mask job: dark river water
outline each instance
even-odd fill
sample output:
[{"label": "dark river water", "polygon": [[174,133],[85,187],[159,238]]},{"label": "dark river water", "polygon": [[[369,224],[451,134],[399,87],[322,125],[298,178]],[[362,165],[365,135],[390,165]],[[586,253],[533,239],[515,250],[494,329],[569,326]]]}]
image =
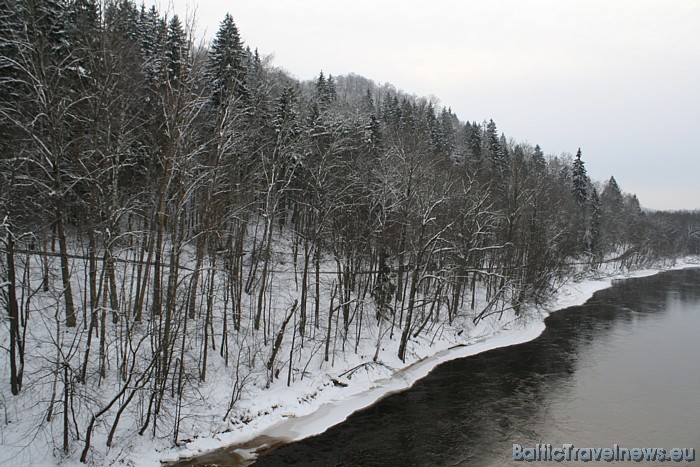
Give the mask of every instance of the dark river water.
[{"label": "dark river water", "polygon": [[[389,396],[318,436],[274,449],[259,457],[255,465],[266,466],[289,465],[353,466],[358,465],[512,465],[513,443],[530,448],[541,442],[561,447],[565,442],[580,447],[622,447],[695,448],[696,458],[700,440],[700,269],[691,269],[617,283],[613,288],[599,292],[584,305],[556,312],[546,320],[546,331],[530,343],[498,349],[442,365],[407,391]],[[224,465],[226,459],[208,459]],[[562,465],[553,462],[533,465]],[[658,465],[654,461],[641,465]]]}]

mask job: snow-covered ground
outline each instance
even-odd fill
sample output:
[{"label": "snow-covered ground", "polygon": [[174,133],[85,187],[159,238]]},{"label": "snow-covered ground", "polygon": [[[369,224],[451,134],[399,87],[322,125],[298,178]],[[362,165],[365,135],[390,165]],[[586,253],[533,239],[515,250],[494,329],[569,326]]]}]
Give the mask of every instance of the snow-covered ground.
[{"label": "snow-covered ground", "polygon": [[[614,279],[647,276],[665,270],[700,265],[699,258],[687,258],[658,268],[621,273],[619,269],[602,270],[579,281],[562,285],[547,306],[523,311],[517,318],[512,310],[486,317],[475,326],[471,322],[475,312],[460,314],[450,326],[445,319],[427,326],[417,338],[411,338],[405,363],[398,358],[399,330],[392,339],[384,336],[378,362],[373,362],[378,329],[369,323],[361,336],[347,340],[348,349],[331,349],[329,363],[323,360],[323,335],[307,336],[304,348],[290,365],[291,385],[287,385],[287,363],[267,389],[268,373],[263,369],[270,348],[261,348],[260,338],[251,345],[247,333],[235,333],[231,345],[240,351],[252,347],[254,367],[240,374],[214,352],[209,362],[206,382],[191,384],[179,414],[179,446],[174,448],[172,436],[166,434],[138,436],[138,417],[146,409],[138,403],[123,414],[111,448],[106,446],[107,433],[114,419],[114,409],[108,413],[110,420],[99,420],[94,431],[88,463],[95,465],[115,465],[158,466],[163,462],[192,457],[221,447],[246,445],[236,452],[245,457],[253,456],[256,449],[275,439],[290,441],[311,436],[345,420],[350,414],[375,402],[388,394],[406,389],[443,362],[476,354],[490,349],[522,343],[537,338],[545,328],[544,320],[552,311],[584,303],[596,291],[609,287]],[[34,325],[28,336],[32,366],[28,366],[25,378],[29,382],[18,397],[9,395],[7,351],[0,352],[1,387],[0,392],[0,465],[76,465],[85,439],[71,440],[69,453],[63,456],[60,445],[63,432],[61,420],[46,421],[48,402],[57,388],[61,399],[62,385],[51,372],[56,351],[52,335],[71,336],[81,345],[68,343],[67,348],[81,349],[84,332],[55,332],[54,299],[45,296],[40,307],[36,298],[33,319]],[[71,433],[82,435],[91,416],[111,399],[122,385],[112,368],[104,380],[93,377],[92,385],[74,386],[80,393],[73,411],[77,419],[69,420]],[[293,273],[276,275],[271,302],[273,307],[284,312],[296,296]],[[230,416],[224,417],[234,385],[242,378],[248,378]],[[119,340],[117,336],[105,342],[112,358]],[[284,313],[275,312],[271,329],[277,329]],[[195,346],[201,337],[195,333],[186,344]],[[288,337],[279,355],[290,350]],[[328,298],[325,292],[324,309],[328,309]]]},{"label": "snow-covered ground", "polygon": [[[224,433],[205,433],[178,449],[170,448],[160,450],[148,443],[137,445],[127,459],[137,465],[156,466],[162,462],[188,458],[222,447],[242,445],[236,452],[245,458],[254,457],[256,450],[275,440],[294,441],[318,434],[343,421],[354,412],[371,405],[388,394],[407,389],[442,363],[493,349],[527,342],[539,336],[545,328],[544,319],[552,312],[585,303],[597,291],[610,287],[615,280],[649,276],[665,271],[700,266],[700,258],[686,258],[671,265],[622,273],[618,270],[600,271],[578,282],[564,284],[545,308],[531,309],[520,318],[506,312],[502,318],[491,316],[460,336],[454,329],[444,329],[440,337],[434,340],[424,339],[413,348],[414,354],[404,364],[397,358],[383,358],[383,365],[366,364],[350,375],[340,376],[354,367],[355,361],[334,368],[333,375],[325,374],[298,382],[289,387],[281,383],[267,390],[262,390],[242,402],[250,413],[260,414],[249,422]],[[371,362],[372,347],[364,352],[365,362]],[[397,353],[387,351],[383,356],[388,357]],[[333,384],[331,377],[340,384]]]}]

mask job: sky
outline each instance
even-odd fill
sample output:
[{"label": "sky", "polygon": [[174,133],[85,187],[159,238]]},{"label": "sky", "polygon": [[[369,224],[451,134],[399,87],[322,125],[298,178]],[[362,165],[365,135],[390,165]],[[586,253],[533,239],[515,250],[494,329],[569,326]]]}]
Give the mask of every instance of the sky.
[{"label": "sky", "polygon": [[700,209],[700,0],[434,0],[430,1],[358,0],[341,2],[325,0],[174,0],[157,3],[161,10],[196,19],[196,35],[205,40],[212,38],[227,11],[233,16],[245,44],[265,55],[273,55],[272,64],[303,80],[315,78],[320,71],[336,75],[355,73],[382,84],[387,82],[410,94],[436,97],[441,105],[451,108],[464,121],[495,120],[499,130],[516,141],[540,145],[546,154],[575,153],[580,146],[591,179],[605,182],[612,174],[625,192],[636,193],[644,207],[655,209]]}]

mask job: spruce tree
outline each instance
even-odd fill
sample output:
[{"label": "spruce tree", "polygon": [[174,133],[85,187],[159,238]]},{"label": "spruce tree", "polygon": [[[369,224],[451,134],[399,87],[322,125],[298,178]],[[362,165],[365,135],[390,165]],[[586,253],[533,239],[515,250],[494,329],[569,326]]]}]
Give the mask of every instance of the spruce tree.
[{"label": "spruce tree", "polygon": [[121,44],[126,49],[131,49],[136,44],[140,44],[140,34],[141,12],[130,0],[122,0],[107,5],[105,16],[105,20],[108,30],[119,37],[121,41],[126,42]]},{"label": "spruce tree", "polygon": [[337,93],[335,80],[331,74],[326,78],[322,70],[315,83],[315,103],[319,106],[320,110],[326,110],[331,104],[333,102],[337,100]]},{"label": "spruce tree", "polygon": [[574,198],[579,206],[584,205],[588,199],[588,187],[589,181],[583,160],[581,158],[582,155],[580,147],[576,153],[576,158],[573,164],[572,175],[572,181],[573,187],[572,187]]},{"label": "spruce tree", "polygon": [[427,125],[429,140],[432,151],[435,156],[441,153],[443,149],[443,136],[439,125],[434,107],[432,103],[429,103],[425,111],[425,118]]},{"label": "spruce tree", "polygon": [[539,173],[543,172],[546,168],[546,164],[543,153],[539,145],[536,145],[533,152],[532,157],[532,165],[535,171]]},{"label": "spruce tree", "polygon": [[505,136],[503,135],[499,136],[496,124],[492,119],[483,126],[485,133],[481,143],[485,146],[482,151],[487,157],[495,171],[502,174],[507,170],[508,162],[507,148],[505,144]]},{"label": "spruce tree", "polygon": [[21,54],[27,53],[28,44],[23,38],[22,33],[24,26],[22,6],[20,2],[0,2],[0,160],[11,153],[13,136],[18,136],[22,133],[14,122],[19,120],[20,109],[18,103],[27,90],[21,78],[23,73],[19,58]]},{"label": "spruce tree", "polygon": [[571,174],[572,180],[571,191],[576,207],[575,217],[576,221],[577,243],[579,251],[584,251],[591,252],[592,240],[591,219],[590,212],[589,199],[590,195],[589,190],[590,180],[587,175],[580,148],[579,147],[573,165]]},{"label": "spruce tree", "polygon": [[324,95],[325,95],[326,85],[326,79],[324,74],[321,70],[315,84],[316,98],[318,100],[322,100]]},{"label": "spruce tree", "polygon": [[480,162],[482,154],[482,130],[479,124],[475,122],[472,123],[468,122],[465,125],[465,134],[468,153],[473,162]]},{"label": "spruce tree", "polygon": [[277,145],[287,147],[295,143],[301,131],[298,119],[298,113],[296,109],[297,102],[296,89],[291,85],[285,87],[277,101],[272,122],[272,126],[277,137]]},{"label": "spruce tree", "polygon": [[364,128],[364,142],[367,147],[367,152],[373,155],[378,155],[383,146],[383,139],[380,122],[372,112],[370,114]]},{"label": "spruce tree", "polygon": [[591,219],[590,251],[597,257],[601,254],[602,248],[601,242],[602,234],[601,228],[602,216],[602,209],[598,191],[594,186],[591,191],[590,207]]},{"label": "spruce tree", "polygon": [[601,201],[607,205],[609,205],[615,209],[620,209],[622,206],[623,196],[618,184],[613,176],[611,176],[604,188],[601,197]]},{"label": "spruce tree", "polygon": [[375,114],[376,111],[374,101],[371,90],[367,88],[365,95],[363,95],[361,103],[362,108],[365,112]]},{"label": "spruce tree", "polygon": [[188,65],[188,42],[182,25],[177,15],[174,15],[168,23],[164,57],[165,61],[164,67],[168,82],[173,83],[178,81]]},{"label": "spruce tree", "polygon": [[601,229],[604,243],[606,248],[614,249],[618,245],[622,243],[624,226],[623,215],[624,197],[613,175],[605,185],[600,195],[601,213]]},{"label": "spruce tree", "polygon": [[245,53],[239,33],[232,16],[227,13],[212,43],[207,70],[208,77],[212,88],[212,102],[217,106],[222,104],[228,99],[246,98],[249,94],[246,81]]},{"label": "spruce tree", "polygon": [[386,93],[383,100],[381,112],[381,118],[385,123],[394,127],[398,127],[400,120],[400,109],[398,99],[396,95],[392,93]]},{"label": "spruce tree", "polygon": [[68,2],[63,10],[63,17],[62,21],[65,32],[68,45],[75,57],[71,64],[75,74],[80,75],[85,74],[90,67],[89,62],[93,59],[98,46],[100,27],[100,17],[98,7],[95,0],[73,0]]},{"label": "spruce tree", "polygon": [[143,61],[143,72],[152,87],[157,87],[161,81],[163,74],[163,50],[165,39],[167,32],[167,26],[165,22],[159,15],[154,6],[147,10],[142,6],[139,18],[138,28],[139,40],[139,44]]},{"label": "spruce tree", "polygon": [[459,128],[459,121],[456,115],[452,112],[451,108],[443,108],[439,119],[442,141],[443,150],[447,156],[452,156],[456,150],[456,128]]},{"label": "spruce tree", "polygon": [[333,102],[337,100],[337,93],[335,79],[330,73],[326,83],[326,94],[328,102]]}]

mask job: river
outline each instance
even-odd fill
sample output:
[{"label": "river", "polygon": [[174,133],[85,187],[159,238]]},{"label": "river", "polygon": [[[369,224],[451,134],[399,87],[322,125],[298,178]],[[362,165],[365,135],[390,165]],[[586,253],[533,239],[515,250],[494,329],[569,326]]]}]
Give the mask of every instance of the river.
[{"label": "river", "polygon": [[[546,319],[546,331],[532,342],[493,350],[441,365],[406,391],[391,395],[322,434],[274,449],[258,457],[255,466],[297,465],[351,466],[360,465],[511,465],[514,442],[526,448],[545,442],[557,448],[568,442],[579,447],[604,448],[616,445],[628,448],[700,448],[700,269],[686,269],[643,278],[617,282],[613,287],[596,293],[585,305],[556,312]],[[227,460],[225,449],[204,457],[198,465],[235,463]]]}]

